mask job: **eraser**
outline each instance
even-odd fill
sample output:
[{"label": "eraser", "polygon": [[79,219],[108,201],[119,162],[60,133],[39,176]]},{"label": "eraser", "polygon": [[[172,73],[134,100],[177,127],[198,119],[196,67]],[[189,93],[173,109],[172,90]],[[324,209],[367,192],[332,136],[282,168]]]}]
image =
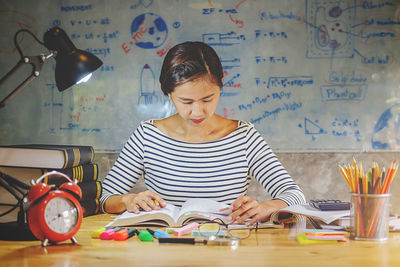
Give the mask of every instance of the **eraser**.
[{"label": "eraser", "polygon": [[181,236],[186,234],[199,227],[199,224],[195,222],[192,222],[181,228],[177,229],[174,231],[174,235]]}]

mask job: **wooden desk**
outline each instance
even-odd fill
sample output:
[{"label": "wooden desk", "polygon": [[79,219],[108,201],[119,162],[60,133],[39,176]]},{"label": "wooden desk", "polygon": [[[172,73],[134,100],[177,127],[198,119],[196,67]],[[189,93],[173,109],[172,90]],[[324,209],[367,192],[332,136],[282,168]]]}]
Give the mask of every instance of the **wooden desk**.
[{"label": "wooden desk", "polygon": [[400,233],[391,233],[388,242],[351,241],[347,243],[333,244],[301,245],[291,236],[295,230],[285,229],[265,229],[254,232],[237,248],[196,245],[159,245],[157,241],[149,242],[140,242],[136,236],[125,241],[105,241],[97,239],[91,239],[90,235],[91,231],[102,227],[112,220],[108,213],[84,218],[82,227],[76,236],[80,245],[72,245],[69,241],[55,246],[42,247],[39,241],[20,242],[14,241],[0,241],[0,266],[112,266],[116,267],[123,266],[261,266],[394,266],[400,266]]}]

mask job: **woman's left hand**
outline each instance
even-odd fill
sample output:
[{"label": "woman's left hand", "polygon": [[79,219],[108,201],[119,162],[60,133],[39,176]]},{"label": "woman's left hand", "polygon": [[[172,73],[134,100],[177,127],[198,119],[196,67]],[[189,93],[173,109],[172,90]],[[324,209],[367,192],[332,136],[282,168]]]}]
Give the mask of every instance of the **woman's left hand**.
[{"label": "woman's left hand", "polygon": [[227,218],[233,223],[251,225],[258,222],[263,222],[267,221],[271,214],[276,211],[280,209],[288,206],[286,202],[276,199],[267,201],[260,203],[252,198],[248,196],[241,196],[233,202],[231,206],[232,214]]}]

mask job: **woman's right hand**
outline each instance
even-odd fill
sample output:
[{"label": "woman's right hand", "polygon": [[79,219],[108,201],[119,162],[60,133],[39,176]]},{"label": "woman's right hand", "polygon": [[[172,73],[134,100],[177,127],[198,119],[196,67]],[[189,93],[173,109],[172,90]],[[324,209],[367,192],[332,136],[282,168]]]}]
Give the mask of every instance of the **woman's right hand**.
[{"label": "woman's right hand", "polygon": [[152,191],[147,190],[136,194],[128,194],[122,195],[122,202],[123,202],[125,206],[127,211],[132,212],[137,214],[142,210],[146,211],[157,210],[166,206],[166,202],[162,199],[160,195]]}]

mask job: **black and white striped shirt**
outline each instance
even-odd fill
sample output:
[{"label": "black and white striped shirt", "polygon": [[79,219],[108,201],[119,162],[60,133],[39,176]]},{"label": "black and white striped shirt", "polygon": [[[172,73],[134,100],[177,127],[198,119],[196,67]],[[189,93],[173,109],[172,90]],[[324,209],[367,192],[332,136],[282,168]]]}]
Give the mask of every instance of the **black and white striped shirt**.
[{"label": "black and white striped shirt", "polygon": [[204,143],[190,143],[176,140],[165,135],[153,123],[152,119],[141,123],[126,143],[114,165],[102,183],[103,187],[103,193],[100,200],[102,208],[106,199],[111,195],[128,193],[143,174],[147,189],[158,193],[166,201],[180,207],[188,198],[208,198],[230,204],[240,196],[246,194],[251,176],[255,177],[274,199],[280,199],[291,205],[305,203],[305,196],[278,160],[274,153],[253,125],[243,121],[238,121],[238,127],[230,134],[218,140]]}]

